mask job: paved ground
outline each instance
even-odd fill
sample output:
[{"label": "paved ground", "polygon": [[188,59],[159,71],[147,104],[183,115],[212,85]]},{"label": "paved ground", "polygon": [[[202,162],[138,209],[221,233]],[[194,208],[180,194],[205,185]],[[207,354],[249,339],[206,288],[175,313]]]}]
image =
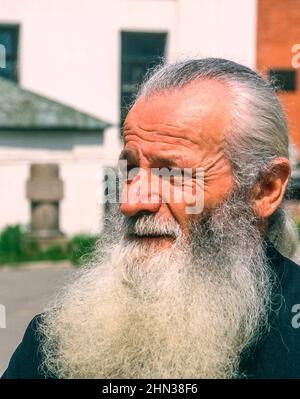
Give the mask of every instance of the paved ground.
[{"label": "paved ground", "polygon": [[[0,328],[0,375],[3,373],[13,352],[19,343],[29,322],[36,314],[41,312],[49,300],[55,293],[58,287],[65,282],[71,277],[75,270],[68,263],[62,262],[57,263],[44,263],[12,268],[0,268],[0,317],[3,312],[4,306],[6,313],[6,328]],[[0,321],[0,327],[3,327],[3,317]]]}]

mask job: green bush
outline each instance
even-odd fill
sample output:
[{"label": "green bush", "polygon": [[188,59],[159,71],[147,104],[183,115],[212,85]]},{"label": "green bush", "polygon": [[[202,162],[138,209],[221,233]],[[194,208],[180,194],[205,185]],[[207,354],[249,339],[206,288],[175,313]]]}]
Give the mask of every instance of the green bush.
[{"label": "green bush", "polygon": [[27,260],[40,260],[42,256],[42,252],[39,243],[37,239],[31,236],[27,236],[26,233],[25,233],[22,239],[24,244],[23,243],[24,258]]},{"label": "green bush", "polygon": [[56,261],[68,259],[68,255],[66,251],[60,246],[56,244],[54,244],[50,246],[42,253],[42,259],[45,260]]},{"label": "green bush", "polygon": [[88,261],[94,249],[98,237],[84,234],[73,236],[66,245],[62,246],[56,243],[54,243],[46,249],[42,250],[38,240],[27,233],[24,227],[17,225],[12,226],[7,226],[0,234],[0,264],[18,264],[23,262],[36,261],[57,261],[67,259],[71,261],[75,265],[79,265],[86,261]]},{"label": "green bush", "polygon": [[296,223],[297,228],[299,237],[300,239],[300,220],[297,220]]},{"label": "green bush", "polygon": [[89,260],[93,251],[95,247],[95,244],[98,238],[98,237],[90,235],[86,235],[82,234],[81,235],[77,235],[72,238],[70,242],[69,249],[69,258],[74,265],[79,265],[83,263],[84,262]]},{"label": "green bush", "polygon": [[23,257],[22,239],[23,233],[20,225],[16,225],[12,226],[7,226],[0,234],[0,263],[16,263],[22,261]]}]

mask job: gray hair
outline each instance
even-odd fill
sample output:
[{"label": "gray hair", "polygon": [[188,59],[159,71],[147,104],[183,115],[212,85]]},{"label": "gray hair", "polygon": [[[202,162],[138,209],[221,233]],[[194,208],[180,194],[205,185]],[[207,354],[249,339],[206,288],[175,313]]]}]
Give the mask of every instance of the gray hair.
[{"label": "gray hair", "polygon": [[[230,130],[226,136],[226,141],[224,151],[231,163],[235,179],[236,185],[250,192],[254,185],[267,173],[272,173],[272,161],[278,157],[289,158],[289,140],[287,122],[283,108],[275,92],[274,86],[254,71],[247,67],[226,59],[216,58],[197,59],[187,60],[167,65],[160,65],[149,73],[139,91],[137,97],[143,96],[148,97],[153,94],[174,89],[179,89],[196,80],[212,80],[219,81],[227,86],[231,94],[232,109]],[[290,258],[294,255],[298,241],[297,232],[291,219],[283,210],[282,205],[270,218],[268,238],[272,241],[279,251]]]}]

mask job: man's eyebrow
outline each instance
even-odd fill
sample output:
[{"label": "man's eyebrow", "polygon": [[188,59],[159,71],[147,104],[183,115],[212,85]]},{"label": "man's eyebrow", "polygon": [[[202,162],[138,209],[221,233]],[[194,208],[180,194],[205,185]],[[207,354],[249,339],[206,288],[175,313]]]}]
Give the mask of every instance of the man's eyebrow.
[{"label": "man's eyebrow", "polygon": [[[119,161],[124,160],[128,162],[128,164],[134,165],[138,165],[139,163],[139,155],[136,151],[129,149],[123,149],[119,157]],[[171,168],[178,167],[175,161],[171,159],[162,157],[157,155],[154,155],[151,159],[152,162],[157,164],[159,168],[164,167]]]},{"label": "man's eyebrow", "polygon": [[125,160],[130,164],[134,164],[138,165],[139,163],[139,156],[137,152],[129,149],[123,149],[119,157],[119,160]]},{"label": "man's eyebrow", "polygon": [[167,168],[175,167],[177,166],[175,161],[171,159],[162,157],[160,156],[154,155],[156,156],[151,157],[151,160],[159,165],[162,165],[164,167],[169,167]]}]

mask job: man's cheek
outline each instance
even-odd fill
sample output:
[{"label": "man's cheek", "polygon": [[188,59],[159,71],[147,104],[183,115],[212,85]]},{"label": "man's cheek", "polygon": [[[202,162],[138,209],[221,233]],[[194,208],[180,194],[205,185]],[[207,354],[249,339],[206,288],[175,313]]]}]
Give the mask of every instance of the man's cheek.
[{"label": "man's cheek", "polygon": [[191,215],[197,215],[201,214],[204,208],[205,195],[204,180],[204,173],[202,168],[197,169],[197,173],[196,177],[190,178],[185,180],[183,190],[183,194],[186,214]]}]

